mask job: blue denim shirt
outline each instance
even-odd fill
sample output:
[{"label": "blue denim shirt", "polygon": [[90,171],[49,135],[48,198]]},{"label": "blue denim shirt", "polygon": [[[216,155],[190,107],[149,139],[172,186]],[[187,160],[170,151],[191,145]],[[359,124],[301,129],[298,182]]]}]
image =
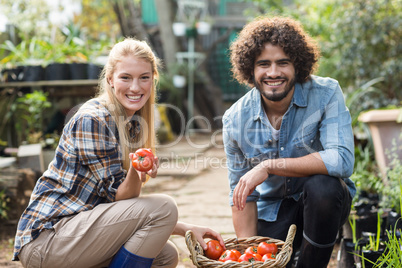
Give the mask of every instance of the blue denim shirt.
[{"label": "blue denim shirt", "polygon": [[[335,79],[312,76],[311,80],[301,84],[296,82],[293,98],[287,110],[282,119],[279,140],[275,141],[272,137],[268,119],[263,108],[260,92],[254,88],[246,94],[228,109],[223,116],[223,138],[228,167],[230,188],[230,205],[233,206],[232,198],[234,189],[242,176],[260,162],[267,159],[282,158],[294,158],[304,156],[318,151],[328,171],[329,175],[343,179],[347,185],[351,196],[355,196],[356,190],[355,185],[349,178],[353,171],[354,163],[354,143],[350,113],[345,105],[344,96],[338,83]],[[303,177],[295,179],[274,175],[270,175],[247,199],[247,202],[256,201],[258,209],[258,217],[267,221],[275,221],[281,202],[285,198],[292,198],[298,200],[302,192]]]}]

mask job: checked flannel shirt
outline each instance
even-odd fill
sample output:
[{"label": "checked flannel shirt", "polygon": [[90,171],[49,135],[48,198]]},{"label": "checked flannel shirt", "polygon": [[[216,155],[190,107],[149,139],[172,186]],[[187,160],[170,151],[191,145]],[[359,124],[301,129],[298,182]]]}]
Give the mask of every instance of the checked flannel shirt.
[{"label": "checked flannel shirt", "polygon": [[[43,229],[51,229],[62,217],[74,215],[80,212],[89,210],[101,203],[113,202],[118,187],[124,180],[126,173],[122,166],[122,158],[116,125],[109,111],[101,104],[99,99],[93,99],[86,102],[65,126],[53,160],[46,171],[38,180],[35,186],[28,206],[23,213],[18,224],[15,240],[13,260],[18,260],[18,255],[22,247],[37,237]],[[128,124],[131,137],[138,131],[136,123]]]}]

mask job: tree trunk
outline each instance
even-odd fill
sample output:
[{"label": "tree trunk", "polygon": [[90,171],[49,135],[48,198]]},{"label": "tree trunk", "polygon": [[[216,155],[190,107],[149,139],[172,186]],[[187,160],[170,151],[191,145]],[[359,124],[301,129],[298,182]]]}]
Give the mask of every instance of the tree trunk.
[{"label": "tree trunk", "polygon": [[141,13],[138,5],[135,5],[133,0],[118,0],[113,2],[113,9],[117,16],[121,31],[123,36],[128,37],[133,37],[137,39],[142,40],[149,41],[148,34],[143,24],[142,25]]},{"label": "tree trunk", "polygon": [[172,66],[177,62],[176,54],[179,50],[179,47],[177,39],[174,35],[173,31],[172,26],[174,19],[174,4],[173,0],[155,0],[155,5],[157,10],[159,22],[160,35],[163,46],[163,56],[165,65],[168,70]]}]

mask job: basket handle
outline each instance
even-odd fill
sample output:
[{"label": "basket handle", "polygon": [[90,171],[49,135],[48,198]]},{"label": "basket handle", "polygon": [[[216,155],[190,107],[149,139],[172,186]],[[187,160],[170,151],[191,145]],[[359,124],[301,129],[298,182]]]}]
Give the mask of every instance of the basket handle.
[{"label": "basket handle", "polygon": [[190,253],[190,257],[192,260],[194,265],[195,264],[198,268],[197,255],[198,254],[204,255],[204,252],[201,246],[197,240],[194,234],[191,230],[188,230],[185,235],[185,239],[188,250],[189,249]]},{"label": "basket handle", "polygon": [[296,231],[297,228],[295,224],[292,224],[289,229],[284,245],[285,246],[292,246],[293,241],[295,237]]}]

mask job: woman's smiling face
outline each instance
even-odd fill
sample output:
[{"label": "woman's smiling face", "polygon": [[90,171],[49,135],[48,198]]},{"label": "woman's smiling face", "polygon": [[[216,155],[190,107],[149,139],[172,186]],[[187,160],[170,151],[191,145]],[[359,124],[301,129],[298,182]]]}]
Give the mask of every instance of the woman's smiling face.
[{"label": "woman's smiling face", "polygon": [[118,100],[125,109],[127,116],[132,117],[134,113],[142,108],[150,97],[153,83],[153,75],[151,63],[143,59],[133,56],[123,57],[123,59],[117,63],[113,74],[109,82],[112,87],[114,87],[114,92]]}]

